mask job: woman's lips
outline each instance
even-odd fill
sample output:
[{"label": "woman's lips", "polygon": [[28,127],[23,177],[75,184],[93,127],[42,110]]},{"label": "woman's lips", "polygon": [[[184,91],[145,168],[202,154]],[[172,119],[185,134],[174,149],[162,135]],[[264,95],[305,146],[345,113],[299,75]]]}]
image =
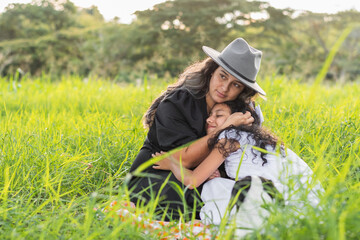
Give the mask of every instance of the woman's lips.
[{"label": "woman's lips", "polygon": [[223,94],[218,91],[216,91],[217,95],[221,98],[225,98],[227,96]]}]

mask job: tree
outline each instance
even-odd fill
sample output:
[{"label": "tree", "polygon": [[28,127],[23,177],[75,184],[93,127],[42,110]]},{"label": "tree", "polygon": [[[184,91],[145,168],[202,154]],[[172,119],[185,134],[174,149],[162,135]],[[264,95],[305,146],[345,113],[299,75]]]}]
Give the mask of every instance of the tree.
[{"label": "tree", "polygon": [[31,4],[11,4],[6,7],[6,11],[0,15],[0,28],[1,30],[0,41],[22,38],[34,38],[46,35],[52,32],[68,28],[76,25],[74,18],[76,11],[75,5],[69,1],[67,1],[61,4],[56,1],[47,1],[44,0],[35,2]]},{"label": "tree", "polygon": [[352,31],[342,45],[339,52],[338,51],[337,56],[334,60],[331,71],[339,81],[343,82],[347,79],[351,80],[355,80],[360,74],[360,68],[359,70],[360,62],[360,12],[353,10],[349,10],[347,11],[341,12],[336,15],[334,23],[334,27],[337,31],[337,33],[341,33],[341,31],[350,26],[353,27]]},{"label": "tree", "polygon": [[[77,68],[82,60],[82,53],[79,52],[79,47],[84,40],[81,35],[87,32],[77,28],[84,28],[76,20],[78,16],[76,7],[72,2],[55,0],[49,1],[42,0],[40,1],[34,1],[30,4],[11,4],[7,7],[5,12],[0,15],[0,27],[1,31],[0,38],[0,75],[12,74],[18,68],[35,75],[44,72],[53,74],[70,73],[79,73],[84,72]],[[96,12],[97,8],[92,8],[91,11],[92,16],[98,21],[103,19],[100,13]],[[79,15],[83,16],[90,13],[82,13]],[[74,28],[79,30],[72,30]]]},{"label": "tree", "polygon": [[194,1],[190,0],[175,0],[162,3],[156,5],[150,10],[136,12],[137,19],[135,24],[138,24],[140,28],[144,29],[145,42],[155,50],[152,52],[154,65],[149,66],[154,71],[160,73],[168,70],[173,76],[176,75],[191,61],[205,56],[200,49],[204,44],[216,48],[223,44],[228,35],[233,28],[242,29],[254,23],[251,13],[263,12],[262,2],[254,1],[249,2],[244,0],[198,0]]}]

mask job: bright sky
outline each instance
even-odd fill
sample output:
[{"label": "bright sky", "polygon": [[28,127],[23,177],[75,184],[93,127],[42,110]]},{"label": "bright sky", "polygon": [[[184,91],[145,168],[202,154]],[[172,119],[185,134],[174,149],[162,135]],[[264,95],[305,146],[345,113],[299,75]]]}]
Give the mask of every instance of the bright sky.
[{"label": "bright sky", "polygon": [[[71,0],[77,6],[87,8],[93,5],[97,6],[103,16],[106,20],[110,20],[117,16],[120,18],[120,22],[125,23],[130,23],[133,18],[132,13],[138,10],[145,10],[150,8],[157,3],[163,2],[166,0],[122,0],[118,1],[112,0]],[[360,0],[290,0],[266,0],[273,6],[277,8],[284,8],[289,7],[296,10],[309,10],[313,12],[320,12],[335,13],[342,10],[357,9],[355,10],[360,11]],[[32,0],[0,0],[0,12],[4,11],[5,7],[10,3],[30,3]]]}]

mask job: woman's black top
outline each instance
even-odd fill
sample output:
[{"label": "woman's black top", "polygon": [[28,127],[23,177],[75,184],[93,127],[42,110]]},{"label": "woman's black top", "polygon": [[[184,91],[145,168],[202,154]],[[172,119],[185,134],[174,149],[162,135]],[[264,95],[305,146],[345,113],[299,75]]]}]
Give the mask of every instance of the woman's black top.
[{"label": "woman's black top", "polygon": [[134,171],[137,167],[146,161],[151,158],[152,153],[163,151],[169,151],[180,146],[205,136],[206,132],[205,123],[207,116],[207,107],[205,97],[198,99],[193,96],[186,89],[180,89],[172,93],[160,103],[156,111],[153,123],[149,130],[148,134],[141,151],[148,151],[148,155],[137,156],[132,165],[130,171]]},{"label": "woman's black top", "polygon": [[[205,97],[200,98],[196,98],[183,88],[175,91],[165,98],[159,105],[156,111],[153,123],[150,128],[143,146],[138,154],[131,167],[130,172],[132,172],[142,164],[151,158],[153,153],[163,151],[169,151],[180,146],[200,138],[206,134],[205,122],[207,117],[207,107]],[[197,219],[201,206],[201,201],[199,193],[201,193],[202,185],[196,190],[188,189],[179,181],[175,177],[170,171],[159,170],[153,169],[152,165],[143,171],[141,175],[133,176],[128,184],[131,201],[142,204],[146,204],[159,195],[161,200],[156,206],[157,212],[161,215],[165,213],[165,220],[177,219],[181,216],[190,219],[194,208],[197,214]]]}]

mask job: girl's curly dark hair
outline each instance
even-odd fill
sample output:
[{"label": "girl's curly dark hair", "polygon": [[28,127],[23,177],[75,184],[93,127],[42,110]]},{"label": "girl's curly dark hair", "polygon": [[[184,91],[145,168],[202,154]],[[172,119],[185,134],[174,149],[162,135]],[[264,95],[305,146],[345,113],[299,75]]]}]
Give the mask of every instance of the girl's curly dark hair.
[{"label": "girl's curly dark hair", "polygon": [[[247,104],[242,101],[235,101],[237,100],[221,103],[226,105],[231,109],[231,113],[238,112],[244,112],[249,111],[254,119],[253,125],[249,126],[242,125],[237,127],[233,126],[230,126],[216,133],[215,136],[209,139],[208,142],[209,149],[218,148],[225,158],[229,156],[232,153],[239,149],[238,140],[245,136],[240,134],[243,131],[250,133],[246,138],[252,137],[255,141],[257,147],[264,149],[266,145],[270,145],[275,149],[278,142],[278,138],[272,133],[268,130],[260,126],[260,117],[256,113],[253,107],[253,103]],[[225,138],[225,141],[220,142],[218,138],[221,133],[230,130],[235,132],[235,138]],[[267,163],[267,161],[265,157],[266,153],[261,152],[261,157],[263,161],[263,165]],[[257,150],[252,148],[253,152]],[[255,152],[253,156],[256,156]],[[283,147],[283,144],[280,145]]]}]

